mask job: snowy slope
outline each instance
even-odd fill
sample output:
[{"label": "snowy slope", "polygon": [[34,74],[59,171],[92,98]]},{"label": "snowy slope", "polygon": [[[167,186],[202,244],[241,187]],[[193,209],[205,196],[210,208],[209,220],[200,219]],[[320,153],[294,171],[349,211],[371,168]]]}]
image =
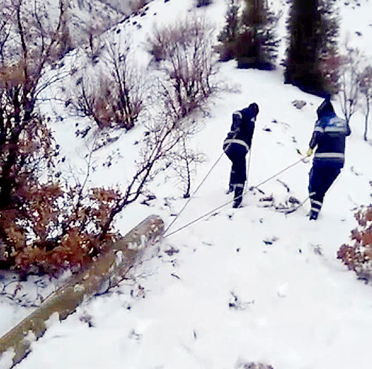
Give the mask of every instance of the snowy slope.
[{"label": "snowy slope", "polygon": [[[276,71],[236,70],[234,61],[221,65],[219,78],[228,83],[234,92],[222,91],[211,100],[208,115],[200,117],[200,131],[193,139],[192,145],[205,153],[207,160],[199,167],[194,180],[194,191],[210,169],[217,162],[207,179],[169,230],[161,244],[149,252],[148,258],[134,271],[133,280],[128,280],[117,289],[86,303],[62,323],[54,322],[43,338],[32,345],[32,353],[15,368],[20,369],[74,368],[179,369],[237,369],[252,361],[270,364],[275,369],[370,369],[369,336],[372,329],[372,306],[371,287],[358,280],[335,256],[339,247],[349,239],[350,232],[356,225],[353,214],[356,206],[370,204],[372,189],[371,143],[363,140],[364,115],[357,113],[351,120],[352,135],[348,138],[345,168],[327,195],[319,220],[310,223],[306,215],[309,209],[308,202],[296,212],[285,216],[259,200],[272,194],[277,205],[292,195],[301,200],[307,198],[307,181],[311,162],[301,162],[259,187],[265,194],[255,191],[246,192],[241,209],[231,210],[231,204],[212,212],[232,199],[225,194],[231,162],[221,154],[221,143],[229,128],[232,111],[256,101],[260,107],[250,160],[248,186],[255,186],[301,159],[297,151],[307,149],[321,99],[284,84],[281,66]],[[135,204],[124,211],[117,223],[123,234],[150,214],[160,214],[168,226],[186,203],[175,179],[165,173],[153,183],[151,189],[157,197],[150,206]],[[352,34],[351,40],[368,53],[372,52],[371,1],[361,1],[359,6],[339,1],[342,18],[341,35]],[[139,128],[98,154],[97,164],[109,153],[117,153],[111,167],[98,169],[91,178],[92,183],[124,185],[131,157],[123,154],[124,148],[143,136]],[[138,53],[143,52],[143,41],[155,22],[163,23],[188,12],[192,5],[192,0],[155,0],[150,5],[150,11],[140,20],[142,28],[132,27],[138,46]],[[74,141],[73,120],[67,119],[54,130],[72,163],[80,165],[86,149],[78,141]],[[0,335],[4,333],[29,312],[31,308],[18,308],[4,296],[0,296]],[[215,0],[205,12],[220,27],[224,19],[225,0]],[[292,105],[292,100],[303,100],[307,104],[300,110]],[[183,229],[184,225],[211,211],[209,215]],[[54,286],[39,286],[39,292],[46,293]],[[341,115],[340,107],[335,99],[335,109]],[[23,292],[34,293],[25,284]],[[285,22],[281,21],[281,31],[283,35]],[[4,359],[0,368],[8,367]]]}]

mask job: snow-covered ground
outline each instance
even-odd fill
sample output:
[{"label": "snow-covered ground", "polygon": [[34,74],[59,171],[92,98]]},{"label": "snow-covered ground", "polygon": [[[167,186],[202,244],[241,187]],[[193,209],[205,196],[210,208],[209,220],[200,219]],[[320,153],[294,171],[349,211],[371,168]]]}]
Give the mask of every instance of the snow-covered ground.
[{"label": "snow-covered ground", "polygon": [[[43,338],[32,344],[32,352],[15,368],[20,369],[78,368],[175,369],[238,369],[250,362],[268,363],[275,369],[371,369],[369,337],[372,328],[372,297],[370,285],[363,283],[336,258],[338,248],[349,241],[350,232],[356,225],[354,210],[358,205],[368,205],[371,201],[372,187],[371,142],[363,141],[364,115],[359,111],[351,120],[352,135],[348,138],[345,168],[326,196],[323,208],[318,220],[310,223],[306,215],[309,209],[309,202],[292,214],[284,215],[265,205],[261,198],[272,195],[278,205],[291,195],[303,201],[307,196],[308,174],[312,161],[300,162],[259,187],[261,191],[249,191],[244,195],[243,208],[233,210],[230,204],[212,212],[232,199],[226,193],[230,167],[229,159],[221,155],[222,142],[230,126],[232,112],[255,101],[261,108],[256,125],[249,168],[248,187],[257,185],[301,159],[298,150],[306,152],[316,117],[316,109],[322,100],[283,83],[283,71],[280,66],[276,71],[237,70],[234,61],[220,65],[219,78],[229,84],[235,92],[222,91],[210,101],[208,114],[200,118],[200,130],[193,138],[192,144],[206,155],[206,161],[199,165],[194,181],[194,190],[217,161],[216,166],[165,235],[161,243],[148,252],[148,257],[134,270],[133,279],[126,281],[119,287],[80,306],[75,313],[62,322],[53,322]],[[157,197],[149,205],[133,204],[123,212],[118,223],[123,234],[151,214],[160,214],[168,227],[188,200],[182,199],[182,192],[171,177],[160,176],[151,186]],[[338,1],[341,12],[341,38],[349,34],[350,39],[368,54],[372,53],[372,2],[361,0],[359,6],[353,1]],[[98,169],[91,175],[92,184],[116,185],[124,184],[128,163],[127,147],[142,137],[143,132],[139,127],[96,155],[97,162],[111,152],[114,159],[111,166]],[[193,0],[154,0],[146,16],[140,19],[141,27],[132,27],[140,51],[143,41],[155,21],[160,24],[185,14],[193,5]],[[66,120],[55,128],[56,136],[72,163],[80,163],[85,149],[81,141],[75,141],[73,120]],[[0,336],[32,311],[32,307],[20,307],[4,295],[0,297]],[[225,0],[214,0],[211,6],[201,10],[219,27],[223,25],[226,4]],[[24,287],[16,296],[27,293],[30,301],[36,298],[35,287]],[[54,287],[40,280],[37,291],[46,294]],[[302,100],[307,103],[301,110],[293,106],[292,100]],[[0,369],[8,368],[7,359],[2,357]],[[183,229],[189,223],[209,212],[207,216]],[[336,98],[334,104],[337,114],[342,115]],[[280,30],[284,40],[284,20]],[[280,1],[280,6],[286,9],[287,3]]]}]

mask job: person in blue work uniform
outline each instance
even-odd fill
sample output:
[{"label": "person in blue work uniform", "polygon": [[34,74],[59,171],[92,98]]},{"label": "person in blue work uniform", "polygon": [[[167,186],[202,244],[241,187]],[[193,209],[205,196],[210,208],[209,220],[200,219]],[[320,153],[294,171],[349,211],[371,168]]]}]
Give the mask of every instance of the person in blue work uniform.
[{"label": "person in blue work uniform", "polygon": [[309,148],[307,152],[307,156],[311,156],[316,147],[311,170],[309,174],[309,184],[308,188],[311,205],[311,210],[309,214],[309,220],[316,220],[320,212],[325,194],[340,173],[344,165],[345,147],[345,138],[351,134],[350,128],[346,121],[336,116],[334,109],[330,100],[330,96],[327,96],[317,110],[318,119],[315,124],[314,130],[309,144]]},{"label": "person in blue work uniform", "polygon": [[259,106],[255,103],[251,103],[249,106],[241,110],[235,111],[233,114],[233,119],[230,131],[223,143],[223,149],[225,153],[231,161],[232,165],[230,175],[229,188],[228,193],[235,191],[234,192],[233,208],[238,208],[241,204],[243,196],[244,185],[247,177],[246,170],[246,156],[251,147],[256,118],[259,112]]}]

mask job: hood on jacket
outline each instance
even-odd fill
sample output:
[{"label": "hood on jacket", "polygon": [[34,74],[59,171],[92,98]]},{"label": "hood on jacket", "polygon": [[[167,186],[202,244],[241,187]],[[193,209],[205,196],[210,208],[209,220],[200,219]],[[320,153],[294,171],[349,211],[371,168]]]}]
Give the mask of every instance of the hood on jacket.
[{"label": "hood on jacket", "polygon": [[255,117],[257,116],[259,112],[259,108],[257,103],[252,103],[248,106],[249,112],[251,117]]},{"label": "hood on jacket", "polygon": [[331,98],[330,94],[329,96],[328,94],[325,99],[322,103],[318,108],[317,111],[318,119],[334,114],[335,114],[333,106],[330,100]]}]

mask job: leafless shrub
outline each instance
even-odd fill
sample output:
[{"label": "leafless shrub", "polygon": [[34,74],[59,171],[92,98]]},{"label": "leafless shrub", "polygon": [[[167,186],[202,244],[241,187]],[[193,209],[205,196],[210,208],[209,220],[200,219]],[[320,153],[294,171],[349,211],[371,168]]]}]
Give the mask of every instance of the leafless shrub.
[{"label": "leafless shrub", "polygon": [[176,172],[179,177],[184,190],[183,198],[189,198],[190,196],[192,177],[195,172],[195,165],[204,162],[205,159],[203,154],[199,152],[195,152],[188,147],[186,141],[190,134],[186,134],[180,141],[177,146],[177,150],[176,150],[169,155],[169,158],[172,162],[172,167]]},{"label": "leafless shrub", "polygon": [[[96,76],[97,81],[92,82],[89,78],[85,77],[80,80],[77,88],[79,91],[72,101],[73,107],[77,114],[82,117],[89,117],[97,124],[98,128],[102,129],[110,126],[110,122],[112,119],[112,113],[108,109],[110,102],[111,91],[108,85],[108,82],[102,73]],[[82,131],[80,130],[76,131],[77,136],[81,134],[84,138],[86,134],[92,128],[89,126]]]},{"label": "leafless shrub", "polygon": [[213,48],[213,27],[203,18],[199,18],[195,15],[182,20],[174,24],[166,26],[162,28],[155,28],[153,33],[148,40],[148,48],[158,66],[165,74],[164,85],[169,99],[172,103],[174,113],[181,119],[185,117],[196,109],[201,107],[205,101],[215,89],[215,85],[213,85],[212,78],[216,73],[217,58]]},{"label": "leafless shrub", "polygon": [[[104,68],[98,69],[92,72],[92,76],[84,76],[79,79],[77,88],[71,92],[72,98],[70,102],[73,110],[77,115],[90,118],[95,123],[98,130],[130,130],[134,125],[143,107],[143,97],[145,90],[145,82],[144,73],[136,66],[135,61],[132,57],[130,43],[124,43],[119,50],[118,43],[107,44],[107,56],[105,60]],[[77,135],[84,136],[92,127],[89,125],[77,131]]]},{"label": "leafless shrub", "polygon": [[114,110],[117,116],[118,121],[123,123],[126,129],[132,128],[142,108],[143,101],[143,97],[145,90],[145,83],[144,72],[136,66],[136,62],[131,56],[131,47],[130,43],[126,42],[122,52],[113,44],[109,45],[108,52],[109,50],[107,64],[114,82],[113,86],[115,95],[117,96],[114,106]]}]

